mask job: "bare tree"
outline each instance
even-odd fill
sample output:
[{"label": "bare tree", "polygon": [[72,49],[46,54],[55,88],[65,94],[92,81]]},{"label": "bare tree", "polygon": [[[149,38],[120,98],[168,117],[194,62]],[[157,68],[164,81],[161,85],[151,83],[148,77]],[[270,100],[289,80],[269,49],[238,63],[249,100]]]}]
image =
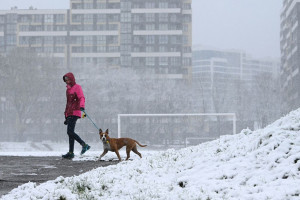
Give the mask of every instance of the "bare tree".
[{"label": "bare tree", "polygon": [[12,106],[13,110],[9,110],[9,112],[14,112],[15,114],[14,120],[16,130],[18,134],[16,140],[24,140],[24,133],[33,122],[37,120],[40,115],[40,111],[38,106],[40,102],[46,101],[44,94],[47,90],[48,83],[45,79],[45,74],[43,74],[43,70],[50,66],[45,66],[43,60],[46,59],[39,56],[34,52],[30,49],[16,48],[7,55],[2,62],[0,67],[2,76],[6,77],[5,78],[5,84],[1,87],[5,91],[5,95]]}]

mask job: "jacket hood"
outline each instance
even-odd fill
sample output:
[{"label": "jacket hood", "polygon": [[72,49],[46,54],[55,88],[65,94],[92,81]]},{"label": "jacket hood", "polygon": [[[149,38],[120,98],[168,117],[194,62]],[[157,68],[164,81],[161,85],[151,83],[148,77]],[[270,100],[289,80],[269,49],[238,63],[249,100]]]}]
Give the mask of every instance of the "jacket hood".
[{"label": "jacket hood", "polygon": [[73,73],[70,72],[66,74],[63,76],[63,81],[65,81],[65,77],[66,77],[71,80],[70,85],[73,86],[76,84],[75,78],[73,74]]}]

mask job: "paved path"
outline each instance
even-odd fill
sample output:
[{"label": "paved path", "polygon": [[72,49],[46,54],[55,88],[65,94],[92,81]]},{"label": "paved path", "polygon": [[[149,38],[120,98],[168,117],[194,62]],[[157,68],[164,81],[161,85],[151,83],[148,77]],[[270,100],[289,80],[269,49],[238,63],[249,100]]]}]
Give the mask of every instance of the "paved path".
[{"label": "paved path", "polygon": [[97,161],[74,161],[63,159],[60,157],[28,157],[6,156],[0,156],[0,197],[15,188],[25,183],[32,182],[40,183],[55,179],[60,176],[67,177],[80,174],[98,167],[104,167],[110,165],[117,164],[119,161],[105,161],[101,162]]}]

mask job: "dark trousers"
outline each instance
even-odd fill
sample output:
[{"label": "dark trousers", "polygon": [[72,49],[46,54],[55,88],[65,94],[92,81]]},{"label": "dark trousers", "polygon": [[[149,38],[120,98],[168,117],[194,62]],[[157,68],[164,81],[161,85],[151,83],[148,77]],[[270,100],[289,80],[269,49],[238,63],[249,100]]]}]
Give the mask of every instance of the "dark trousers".
[{"label": "dark trousers", "polygon": [[69,152],[74,152],[74,142],[75,140],[80,144],[83,146],[86,143],[74,132],[77,119],[79,119],[79,117],[77,116],[68,116],[67,119],[67,133],[69,137]]}]

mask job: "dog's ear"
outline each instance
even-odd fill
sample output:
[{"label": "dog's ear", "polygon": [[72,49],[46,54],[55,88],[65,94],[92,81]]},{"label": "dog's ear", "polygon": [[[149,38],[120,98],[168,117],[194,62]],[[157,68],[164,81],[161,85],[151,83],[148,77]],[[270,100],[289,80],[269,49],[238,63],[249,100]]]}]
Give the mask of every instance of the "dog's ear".
[{"label": "dog's ear", "polygon": [[99,129],[99,133],[102,133],[103,132],[102,129]]},{"label": "dog's ear", "polygon": [[108,134],[109,133],[108,129],[104,132]]}]

